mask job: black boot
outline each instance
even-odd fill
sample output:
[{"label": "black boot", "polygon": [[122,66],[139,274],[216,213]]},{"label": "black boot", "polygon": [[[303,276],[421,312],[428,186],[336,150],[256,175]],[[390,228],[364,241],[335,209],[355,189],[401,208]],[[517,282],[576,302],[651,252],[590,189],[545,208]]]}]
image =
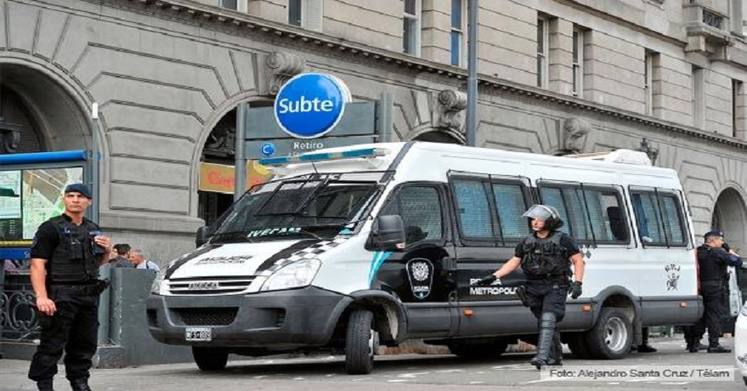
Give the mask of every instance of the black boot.
[{"label": "black boot", "polygon": [[657,349],[647,344],[642,344],[638,346],[637,347],[637,351],[640,353],[653,353],[658,351]]},{"label": "black boot", "polygon": [[54,391],[53,386],[53,379],[43,379],[45,380],[40,380],[36,382],[39,391]]},{"label": "black boot", "polygon": [[72,391],[92,391],[87,382],[88,378],[79,378],[81,379],[76,379],[70,380]]},{"label": "black boot", "polygon": [[559,332],[555,332],[553,338],[553,343],[549,358],[548,357],[547,365],[552,366],[562,366],[562,345]]},{"label": "black boot", "polygon": [[731,349],[726,348],[720,345],[720,344],[716,344],[708,347],[707,350],[708,353],[730,353]]},{"label": "black boot", "polygon": [[530,360],[530,364],[534,365],[537,369],[541,369],[544,366],[548,365],[548,362],[553,343],[553,338],[555,333],[556,315],[551,312],[544,312],[541,317],[536,356]]}]

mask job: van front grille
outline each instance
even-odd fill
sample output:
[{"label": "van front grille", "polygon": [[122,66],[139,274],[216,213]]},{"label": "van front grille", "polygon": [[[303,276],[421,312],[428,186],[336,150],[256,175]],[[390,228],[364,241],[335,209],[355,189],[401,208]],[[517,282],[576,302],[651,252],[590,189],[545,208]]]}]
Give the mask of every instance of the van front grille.
[{"label": "van front grille", "polygon": [[177,308],[172,310],[181,320],[185,325],[192,326],[223,326],[231,324],[234,320],[237,314],[238,308],[232,307],[230,308]]},{"label": "van front grille", "polygon": [[254,276],[229,276],[227,277],[209,277],[187,278],[177,278],[168,280],[169,292],[173,295],[197,295],[220,294],[240,293],[247,290],[254,279]]}]

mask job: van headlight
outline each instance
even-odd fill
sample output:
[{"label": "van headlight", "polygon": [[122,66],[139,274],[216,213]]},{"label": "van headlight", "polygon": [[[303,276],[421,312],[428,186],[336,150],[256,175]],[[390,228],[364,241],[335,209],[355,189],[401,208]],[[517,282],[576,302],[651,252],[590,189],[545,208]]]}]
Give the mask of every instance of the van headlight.
[{"label": "van headlight", "polygon": [[151,293],[156,294],[161,294],[161,287],[163,283],[164,279],[164,272],[162,271],[158,271],[154,280],[151,287]]},{"label": "van headlight", "polygon": [[291,263],[279,269],[269,276],[262,286],[260,291],[278,290],[302,287],[310,285],[317,273],[321,265],[321,261],[317,259],[308,259]]}]

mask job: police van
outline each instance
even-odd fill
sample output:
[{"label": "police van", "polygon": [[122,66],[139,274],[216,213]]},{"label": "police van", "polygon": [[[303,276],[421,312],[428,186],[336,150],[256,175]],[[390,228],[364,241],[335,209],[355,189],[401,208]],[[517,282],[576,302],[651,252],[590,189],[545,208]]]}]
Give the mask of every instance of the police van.
[{"label": "police van", "polygon": [[411,338],[447,346],[454,354],[465,357],[496,357],[519,338],[531,341],[537,332],[537,321],[514,294],[526,276],[519,270],[501,280],[501,285],[474,286],[474,281],[494,271],[513,255],[516,244],[531,231],[527,219],[520,216],[534,202],[555,206],[566,224],[561,228],[579,242],[587,265],[582,297],[568,300],[566,317],[558,326],[575,356],[608,359],[623,358],[640,339],[642,327],[694,323],[703,311],[698,295],[696,263],[691,219],[676,171],[652,166],[644,153],[622,150],[599,156],[569,158],[433,143],[409,142],[362,145],[262,160],[277,176],[270,182],[253,187],[237,201],[214,233],[199,248],[171,262],[158,276],[146,305],[149,332],[160,342],[191,346],[196,364],[203,370],[224,369],[229,353],[256,356],[285,352],[318,350],[343,351],[347,373],[370,373],[376,342],[393,347]]}]

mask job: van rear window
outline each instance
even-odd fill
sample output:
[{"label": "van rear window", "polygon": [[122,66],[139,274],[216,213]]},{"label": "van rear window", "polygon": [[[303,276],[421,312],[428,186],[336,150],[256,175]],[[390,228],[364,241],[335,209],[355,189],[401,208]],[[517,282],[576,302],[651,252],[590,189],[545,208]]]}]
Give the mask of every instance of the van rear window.
[{"label": "van rear window", "polygon": [[631,191],[631,198],[640,238],[644,245],[663,246],[684,246],[687,242],[679,200],[675,195],[656,191]]}]

